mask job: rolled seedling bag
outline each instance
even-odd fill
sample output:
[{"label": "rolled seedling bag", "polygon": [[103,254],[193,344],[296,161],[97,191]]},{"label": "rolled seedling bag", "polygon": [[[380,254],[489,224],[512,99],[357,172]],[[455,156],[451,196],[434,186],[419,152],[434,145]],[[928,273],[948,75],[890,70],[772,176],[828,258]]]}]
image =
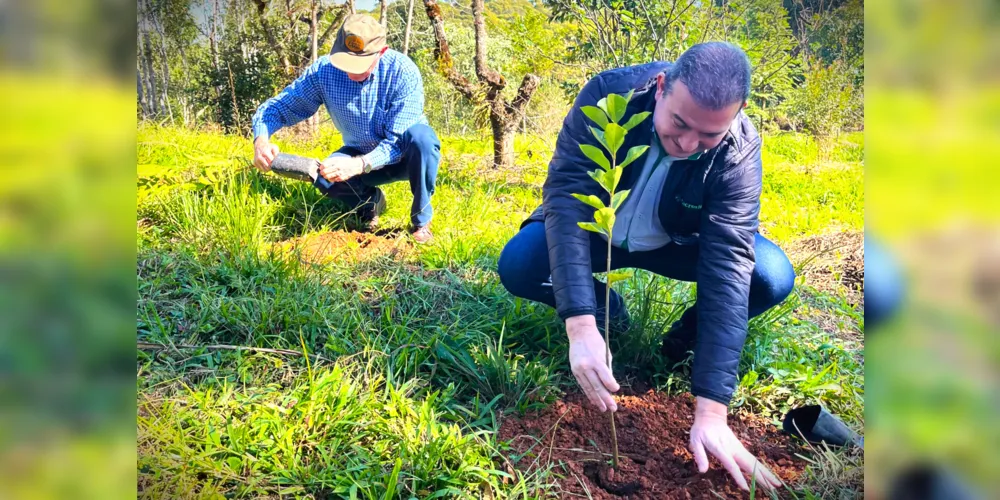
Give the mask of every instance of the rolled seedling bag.
[{"label": "rolled seedling bag", "polygon": [[314,182],[318,177],[321,164],[318,160],[311,158],[285,153],[279,153],[274,159],[271,164],[271,172],[281,176],[303,181]]},{"label": "rolled seedling bag", "polygon": [[810,405],[791,410],[786,415],[783,422],[783,430],[788,433],[806,439],[809,443],[817,444],[824,442],[831,446],[839,446],[854,445],[863,449],[863,438],[851,429],[837,417],[819,405]]}]

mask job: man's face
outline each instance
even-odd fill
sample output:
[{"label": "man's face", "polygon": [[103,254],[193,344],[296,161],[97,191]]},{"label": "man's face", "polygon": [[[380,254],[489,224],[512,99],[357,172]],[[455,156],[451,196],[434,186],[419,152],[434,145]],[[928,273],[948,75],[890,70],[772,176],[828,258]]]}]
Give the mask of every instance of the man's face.
[{"label": "man's face", "polygon": [[362,82],[366,80],[374,70],[382,54],[380,54],[373,62],[366,72],[358,74],[348,73],[348,77],[353,81],[358,82]]},{"label": "man's face", "polygon": [[656,102],[653,114],[654,128],[664,149],[669,155],[679,158],[686,158],[697,153],[713,148],[721,142],[738,112],[746,104],[737,102],[723,109],[714,111],[698,106],[694,101],[686,85],[679,80],[675,81],[669,95],[662,94],[666,84],[665,75],[660,74],[657,79]]}]

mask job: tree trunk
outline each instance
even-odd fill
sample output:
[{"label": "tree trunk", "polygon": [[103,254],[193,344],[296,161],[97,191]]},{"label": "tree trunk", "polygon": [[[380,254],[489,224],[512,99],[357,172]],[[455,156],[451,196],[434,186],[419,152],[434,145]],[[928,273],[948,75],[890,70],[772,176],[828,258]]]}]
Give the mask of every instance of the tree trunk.
[{"label": "tree trunk", "polygon": [[172,108],[169,101],[169,88],[170,84],[169,65],[169,60],[166,47],[166,36],[162,24],[162,20],[159,12],[155,12],[153,19],[153,24],[157,31],[160,40],[159,49],[162,61],[163,80],[161,88],[164,106],[170,119],[171,124],[175,124]]},{"label": "tree trunk", "polygon": [[209,39],[210,43],[210,50],[214,68],[217,74],[219,73],[219,58],[216,41],[217,20],[218,14],[218,0],[213,0],[213,12],[211,22],[211,26]]},{"label": "tree trunk", "polygon": [[412,19],[414,0],[408,0],[408,11],[406,19],[404,35],[403,50],[403,55],[408,55],[410,40],[411,33]]},{"label": "tree trunk", "polygon": [[[316,63],[318,56],[318,39],[319,31],[318,26],[319,8],[319,4],[317,0],[313,0],[310,12],[310,35],[311,47],[310,64]],[[319,112],[315,112],[309,120],[309,127],[310,133],[314,135],[317,133],[319,122]]]},{"label": "tree trunk", "polygon": [[[186,89],[183,89],[179,92],[182,109],[182,117],[184,126],[186,127],[190,125],[191,117]],[[181,59],[185,82],[190,82],[191,80],[189,64],[183,44],[179,44],[179,52]]]},{"label": "tree trunk", "polygon": [[149,34],[149,12],[145,0],[139,2],[139,6],[141,18],[141,27],[140,31],[141,37],[139,49],[140,51],[143,76],[145,87],[146,108],[149,117],[156,118],[160,116],[159,99],[159,94],[157,89],[156,74],[153,69],[152,50]]},{"label": "tree trunk", "polygon": [[491,127],[493,136],[494,150],[493,168],[506,169],[514,166],[514,147],[515,129],[510,127],[503,123],[502,118],[491,115]]},{"label": "tree trunk", "polygon": [[[152,115],[152,110],[148,100],[148,96],[145,66],[145,54],[143,48],[143,25],[140,18],[137,33],[137,86],[138,88],[137,95],[144,120]],[[139,8],[138,12],[140,16],[143,10]]]},{"label": "tree trunk", "polygon": [[143,51],[144,55],[143,59],[144,71],[148,87],[146,94],[150,104],[152,116],[159,117],[160,113],[159,102],[159,94],[157,88],[156,75],[153,70],[152,51],[148,30],[143,29]]},{"label": "tree trunk", "polygon": [[383,28],[387,29],[388,18],[387,13],[388,15],[387,4],[387,0],[380,0],[380,15],[379,19],[381,24]]},{"label": "tree trunk", "polygon": [[139,58],[137,58],[137,99],[139,106],[142,118],[145,119],[147,114],[144,93],[143,89],[142,74],[141,66],[139,63]]}]

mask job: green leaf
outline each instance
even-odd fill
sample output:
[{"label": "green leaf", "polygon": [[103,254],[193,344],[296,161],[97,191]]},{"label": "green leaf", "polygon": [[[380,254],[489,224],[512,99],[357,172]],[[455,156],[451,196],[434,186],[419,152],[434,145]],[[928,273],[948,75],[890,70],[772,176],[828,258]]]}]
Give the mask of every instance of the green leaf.
[{"label": "green leaf", "polygon": [[394,496],[398,481],[398,477],[402,466],[402,462],[401,458],[397,458],[393,469],[387,482],[385,491],[383,496],[383,500],[394,498]]},{"label": "green leaf", "polygon": [[578,226],[585,230],[596,233],[601,234],[607,234],[602,229],[592,222],[578,222]]},{"label": "green leaf", "polygon": [[615,211],[609,207],[605,207],[596,211],[594,215],[596,225],[605,231],[605,234],[610,234],[613,228],[615,221]]},{"label": "green leaf", "polygon": [[623,281],[631,278],[634,274],[632,270],[628,269],[629,270],[619,270],[611,272],[606,274],[607,284],[610,286],[617,282]]},{"label": "green leaf", "polygon": [[610,163],[602,150],[594,146],[586,144],[581,144],[580,147],[581,151],[589,158],[605,170],[610,169]]},{"label": "green leaf", "polygon": [[622,169],[620,168],[615,168],[608,171],[604,172],[604,179],[601,184],[609,193],[614,191],[616,189],[621,177],[622,173]]},{"label": "green leaf", "polygon": [[238,457],[229,457],[227,460],[228,465],[237,473],[241,470],[242,462]]},{"label": "green leaf", "polygon": [[642,146],[635,146],[629,149],[626,157],[619,166],[619,168],[623,168],[627,166],[635,160],[644,154],[645,154],[649,147],[647,144]]},{"label": "green leaf", "polygon": [[626,102],[630,102],[634,92],[634,89],[633,89],[629,91],[629,92],[625,97]]},{"label": "green leaf", "polygon": [[597,103],[597,107],[607,113],[608,110],[607,105],[607,98],[601,98]]},{"label": "green leaf", "polygon": [[597,196],[591,195],[574,194],[571,195],[578,200],[596,209],[600,209],[605,208],[604,203]]},{"label": "green leaf", "polygon": [[607,115],[604,111],[599,108],[592,106],[584,106],[580,109],[586,116],[596,123],[602,129],[604,129],[608,123]]},{"label": "green leaf", "polygon": [[588,171],[588,175],[594,179],[597,183],[603,187],[604,185],[606,173],[608,171],[597,170],[592,171]]},{"label": "green leaf", "polygon": [[622,204],[630,193],[630,190],[624,190],[615,193],[611,201],[611,209],[617,210]]},{"label": "green leaf", "polygon": [[607,148],[607,144],[605,140],[605,133],[599,129],[594,127],[590,127],[591,132],[597,139],[599,143]]},{"label": "green leaf", "polygon": [[610,121],[617,124],[624,116],[627,106],[627,102],[625,98],[617,94],[609,94],[607,97],[607,111]]},{"label": "green leaf", "polygon": [[612,156],[616,155],[618,150],[624,142],[626,130],[616,123],[609,123],[604,132],[605,145]]},{"label": "green leaf", "polygon": [[633,114],[623,127],[624,127],[626,131],[630,130],[645,120],[652,112],[645,111],[643,112]]}]

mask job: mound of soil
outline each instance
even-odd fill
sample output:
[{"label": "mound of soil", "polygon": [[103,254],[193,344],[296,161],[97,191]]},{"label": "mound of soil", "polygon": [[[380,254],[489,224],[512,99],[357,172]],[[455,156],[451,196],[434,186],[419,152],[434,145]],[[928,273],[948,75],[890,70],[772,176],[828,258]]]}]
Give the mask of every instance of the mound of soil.
[{"label": "mound of soil", "polygon": [[[512,462],[518,457],[515,467],[527,473],[550,464],[561,477],[559,483],[565,496],[576,495],[598,499],[626,498],[635,499],[696,499],[747,498],[714,458],[708,473],[699,474],[688,448],[689,431],[693,416],[694,400],[690,395],[670,397],[651,391],[639,396],[618,396],[617,429],[621,460],[617,469],[607,467],[612,449],[608,415],[591,409],[583,394],[571,395],[541,411],[527,414],[522,418],[509,417],[502,422],[498,437],[511,445],[505,454]],[[730,416],[730,426],[744,445],[786,483],[792,483],[805,467],[805,460],[792,456],[799,448],[772,425],[754,417]]]},{"label": "mound of soil", "polygon": [[349,262],[357,262],[387,255],[392,257],[412,251],[412,243],[406,238],[392,238],[371,233],[336,231],[311,234],[283,241],[275,245],[277,250],[298,256],[305,262],[316,264],[324,264],[332,261]]}]

